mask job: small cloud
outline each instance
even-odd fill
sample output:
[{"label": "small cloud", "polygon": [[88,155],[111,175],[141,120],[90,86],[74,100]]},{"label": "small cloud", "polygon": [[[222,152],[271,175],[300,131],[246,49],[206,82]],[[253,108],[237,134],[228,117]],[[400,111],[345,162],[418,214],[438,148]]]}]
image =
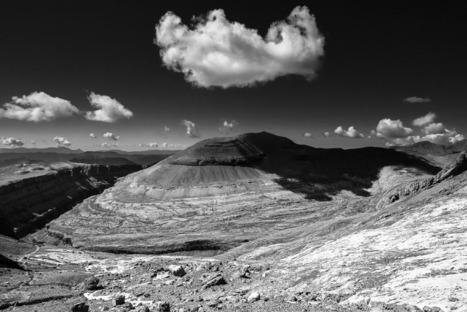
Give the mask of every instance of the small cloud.
[{"label": "small cloud", "polygon": [[98,109],[94,111],[90,111],[86,112],[85,117],[88,120],[105,122],[112,123],[125,118],[128,119],[132,117],[133,113],[129,110],[124,107],[121,103],[114,99],[106,95],[99,95],[92,92],[91,93],[88,98],[89,102],[94,107]]},{"label": "small cloud", "polygon": [[239,123],[234,120],[230,121],[230,122],[226,120],[227,121],[224,121],[222,126],[219,129],[220,132],[225,134],[230,132],[237,128],[239,124]]},{"label": "small cloud", "polygon": [[164,142],[162,145],[163,148],[167,148],[168,146],[167,142]]},{"label": "small cloud", "polygon": [[357,130],[352,126],[351,126],[346,130],[341,127],[343,126],[338,126],[334,131],[334,133],[338,135],[343,137],[354,138],[362,138],[365,136]]},{"label": "small cloud", "polygon": [[183,124],[186,128],[186,132],[190,137],[195,138],[199,138],[200,136],[199,130],[195,123],[194,123],[191,121],[186,120],[182,120],[182,126]]},{"label": "small cloud", "polygon": [[143,147],[156,148],[158,147],[158,143],[154,142],[149,142],[151,143],[143,143],[139,144],[139,147]]},{"label": "small cloud", "polygon": [[446,129],[444,125],[441,123],[432,123],[427,125],[426,125],[423,130],[424,133],[428,135],[433,134],[440,134],[444,133]]},{"label": "small cloud", "polygon": [[171,130],[169,127],[165,126],[164,127],[164,132],[170,132]]},{"label": "small cloud", "polygon": [[20,139],[12,137],[2,137],[2,144],[9,147],[13,148],[20,147],[24,145],[24,141]]},{"label": "small cloud", "polygon": [[96,134],[95,133],[91,133],[88,135],[92,138],[97,138]]},{"label": "small cloud", "polygon": [[380,120],[376,128],[376,136],[380,138],[391,139],[401,138],[405,138],[409,136],[413,133],[413,129],[404,126],[401,120],[392,120],[388,118]]},{"label": "small cloud", "polygon": [[68,101],[57,97],[53,97],[43,92],[34,92],[29,95],[24,95],[21,97],[13,96],[11,102],[4,104],[4,108],[0,108],[0,118],[16,119],[16,120],[37,122],[50,121],[62,117],[68,117],[79,112],[79,110]]},{"label": "small cloud", "polygon": [[323,132],[322,135],[325,137],[330,137],[331,135],[331,133],[326,131],[327,132]]},{"label": "small cloud", "polygon": [[59,146],[70,146],[72,143],[67,139],[63,137],[61,137],[57,136],[53,138],[53,141]]},{"label": "small cloud", "polygon": [[104,138],[108,138],[107,139],[116,141],[119,140],[120,136],[116,136],[112,133],[108,132],[106,133],[104,133],[103,136]]},{"label": "small cloud", "polygon": [[314,139],[314,137],[310,132],[306,132],[302,135],[307,138]]},{"label": "small cloud", "polygon": [[433,122],[436,118],[436,114],[430,112],[425,115],[420,117],[413,120],[412,124],[415,126],[422,127]]},{"label": "small cloud", "polygon": [[319,58],[324,55],[324,37],[319,33],[314,16],[310,14],[308,8],[304,6],[295,8],[286,20],[275,22],[271,25],[265,38],[259,35],[257,30],[248,28],[244,25],[236,22],[230,22],[222,9],[210,11],[205,18],[197,18],[197,24],[191,29],[182,23],[181,18],[171,12],[167,12],[156,26],[156,36],[155,43],[161,48],[160,53],[162,60],[166,67],[174,71],[183,73],[186,80],[199,87],[222,87],[222,88],[251,86],[257,83],[270,81],[285,75],[299,75],[309,79],[315,76]]},{"label": "small cloud", "polygon": [[36,141],[35,140],[31,140],[30,142],[32,145],[36,145]]},{"label": "small cloud", "polygon": [[104,148],[118,147],[118,143],[114,142],[116,143],[113,143],[105,142],[100,145]]},{"label": "small cloud", "polygon": [[430,98],[426,98],[413,96],[411,97],[405,98],[404,101],[410,103],[424,103],[431,102],[431,100]]}]

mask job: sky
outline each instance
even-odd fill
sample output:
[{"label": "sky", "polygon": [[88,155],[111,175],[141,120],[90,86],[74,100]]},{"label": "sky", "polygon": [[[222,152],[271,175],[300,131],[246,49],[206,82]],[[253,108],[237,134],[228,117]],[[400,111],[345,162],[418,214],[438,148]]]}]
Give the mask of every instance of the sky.
[{"label": "sky", "polygon": [[254,1],[156,1],[138,0],[64,1],[6,0],[1,3],[0,34],[0,147],[66,146],[86,150],[113,148],[128,150],[183,148],[206,138],[251,132],[268,131],[311,146],[353,148],[367,146],[404,145],[426,140],[436,143],[451,144],[467,136],[467,125],[463,121],[466,111],[467,60],[466,26],[460,1],[285,1],[266,6]]}]

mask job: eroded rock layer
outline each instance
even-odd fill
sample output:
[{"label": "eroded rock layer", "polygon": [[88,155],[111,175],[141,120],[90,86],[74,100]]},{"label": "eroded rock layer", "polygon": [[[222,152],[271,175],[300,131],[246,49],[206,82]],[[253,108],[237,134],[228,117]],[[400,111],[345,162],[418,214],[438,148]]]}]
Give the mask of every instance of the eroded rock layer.
[{"label": "eroded rock layer", "polygon": [[141,165],[93,165],[64,162],[63,163],[41,164],[22,164],[10,166],[16,170],[8,173],[4,167],[0,185],[0,207],[1,225],[0,234],[16,237],[21,237],[44,225],[87,197],[98,193],[114,184],[117,179],[130,173],[141,169]]}]

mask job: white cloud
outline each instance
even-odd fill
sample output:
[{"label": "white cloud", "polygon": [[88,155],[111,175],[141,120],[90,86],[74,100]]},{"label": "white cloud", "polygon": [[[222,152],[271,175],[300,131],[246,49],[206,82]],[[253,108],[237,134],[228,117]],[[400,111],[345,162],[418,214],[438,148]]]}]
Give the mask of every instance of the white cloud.
[{"label": "white cloud", "polygon": [[36,145],[36,141],[35,140],[31,140],[30,142],[32,145]]},{"label": "white cloud", "polygon": [[164,132],[170,132],[171,130],[169,127],[165,126],[164,127]]},{"label": "white cloud", "polygon": [[151,143],[143,143],[139,144],[139,147],[144,147],[155,148],[159,146],[158,143],[154,142],[149,142]]},{"label": "white cloud", "polygon": [[403,138],[407,137],[413,133],[413,129],[404,126],[401,120],[392,120],[388,118],[384,119],[380,120],[376,128],[376,133],[377,137],[389,139]]},{"label": "white cloud", "polygon": [[429,98],[425,98],[413,96],[411,97],[409,97],[403,100],[406,102],[411,103],[424,103],[431,102],[431,99]]},{"label": "white cloud", "polygon": [[167,142],[164,142],[162,145],[163,148],[167,148],[168,146]]},{"label": "white cloud", "polygon": [[324,53],[324,37],[319,33],[314,16],[310,14],[307,7],[296,7],[285,21],[276,22],[271,25],[265,38],[261,37],[255,29],[249,29],[243,24],[228,21],[222,9],[214,10],[208,13],[205,19],[198,19],[198,23],[191,29],[182,23],[180,18],[171,12],[167,12],[156,26],[156,38],[155,42],[161,49],[160,53],[164,64],[170,69],[184,73],[186,80],[200,87],[209,87],[216,86],[226,88],[234,86],[240,87],[254,85],[255,83],[269,81],[281,76],[292,74],[304,76],[308,79],[312,78],[315,74],[319,59]]},{"label": "white cloud", "polygon": [[223,133],[227,133],[237,128],[239,124],[239,123],[234,120],[230,121],[230,122],[226,120],[222,123],[224,124],[219,128],[219,131]]},{"label": "white cloud", "polygon": [[425,115],[420,117],[413,120],[412,124],[415,126],[422,127],[433,122],[436,118],[436,114],[430,112]]},{"label": "white cloud", "polygon": [[337,135],[344,137],[355,138],[362,138],[365,136],[357,130],[352,126],[349,127],[348,130],[343,129],[342,126],[338,126],[334,131]]},{"label": "white cloud", "polygon": [[103,136],[104,138],[108,138],[107,139],[116,141],[119,140],[120,136],[116,136],[112,133],[110,132],[106,132],[108,133],[104,133]]},{"label": "white cloud", "polygon": [[304,137],[309,138],[313,138],[315,137],[311,134],[313,133],[307,132],[306,131],[303,135]]},{"label": "white cloud", "polygon": [[465,139],[463,135],[451,130],[445,129],[445,132],[443,133],[428,134],[421,139],[423,141],[429,141],[433,143],[444,145],[452,144]]},{"label": "white cloud", "polygon": [[92,138],[97,138],[96,134],[95,133],[91,133],[88,135]]},{"label": "white cloud", "polygon": [[24,145],[24,141],[20,139],[12,137],[2,137],[2,144],[11,147],[20,147]]},{"label": "white cloud", "polygon": [[324,135],[322,136],[329,137],[331,136],[330,132],[323,132],[322,134]]},{"label": "white cloud", "polygon": [[199,138],[200,136],[199,130],[195,123],[191,122],[193,121],[186,120],[182,120],[182,126],[183,124],[186,128],[186,133],[191,137],[195,138]]},{"label": "white cloud", "polygon": [[79,112],[79,110],[68,101],[57,97],[53,97],[43,92],[34,92],[29,95],[24,95],[21,97],[13,96],[11,102],[3,105],[4,109],[0,108],[0,118],[17,119],[17,120],[38,122],[45,121],[50,121],[60,117],[67,117]]},{"label": "white cloud", "polygon": [[133,113],[116,100],[106,95],[99,95],[92,92],[91,93],[88,98],[89,102],[94,107],[98,109],[94,111],[90,111],[86,112],[85,118],[89,120],[96,121],[107,122],[112,123],[125,118],[130,119],[133,115]]},{"label": "white cloud", "polygon": [[456,143],[456,142],[464,140],[466,138],[462,134],[458,134],[456,131],[452,130],[444,129],[443,133],[437,133],[427,134],[424,136],[415,135],[417,136],[409,136],[405,138],[397,138],[386,142],[386,146],[405,146],[414,144],[418,142],[427,141],[437,144],[443,145],[447,145]]},{"label": "white cloud", "polygon": [[440,134],[444,133],[446,129],[444,125],[441,123],[430,123],[424,127],[423,132],[428,135],[431,134]]},{"label": "white cloud", "polygon": [[104,148],[118,147],[118,143],[113,143],[105,142],[100,145]]},{"label": "white cloud", "polygon": [[53,138],[53,141],[57,143],[58,146],[70,146],[72,143],[67,139],[63,137],[62,137],[57,136]]},{"label": "white cloud", "polygon": [[416,135],[417,136],[410,136],[403,138],[397,138],[390,140],[385,143],[386,146],[403,146],[412,145],[422,140],[420,136]]}]

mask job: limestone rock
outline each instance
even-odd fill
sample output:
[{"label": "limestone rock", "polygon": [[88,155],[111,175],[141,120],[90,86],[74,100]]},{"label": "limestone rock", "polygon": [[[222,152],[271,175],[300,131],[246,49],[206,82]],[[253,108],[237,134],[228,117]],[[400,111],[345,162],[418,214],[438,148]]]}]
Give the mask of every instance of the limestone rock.
[{"label": "limestone rock", "polygon": [[114,306],[123,305],[125,302],[125,296],[121,294],[118,294],[114,296],[112,300],[112,305]]},{"label": "limestone rock", "polygon": [[84,281],[84,286],[86,290],[94,290],[99,289],[99,280],[97,277],[93,276],[92,276],[88,278]]},{"label": "limestone rock", "polygon": [[181,265],[170,265],[168,268],[168,269],[174,276],[183,277],[185,274],[186,276],[186,271],[184,269]]},{"label": "limestone rock", "polygon": [[260,295],[258,292],[255,291],[253,292],[249,295],[247,299],[249,301],[247,302],[251,302],[258,301],[259,300],[261,296]]},{"label": "limestone rock", "polygon": [[160,302],[156,302],[155,308],[155,312],[170,312],[170,304],[168,302],[162,301],[158,301]]}]

